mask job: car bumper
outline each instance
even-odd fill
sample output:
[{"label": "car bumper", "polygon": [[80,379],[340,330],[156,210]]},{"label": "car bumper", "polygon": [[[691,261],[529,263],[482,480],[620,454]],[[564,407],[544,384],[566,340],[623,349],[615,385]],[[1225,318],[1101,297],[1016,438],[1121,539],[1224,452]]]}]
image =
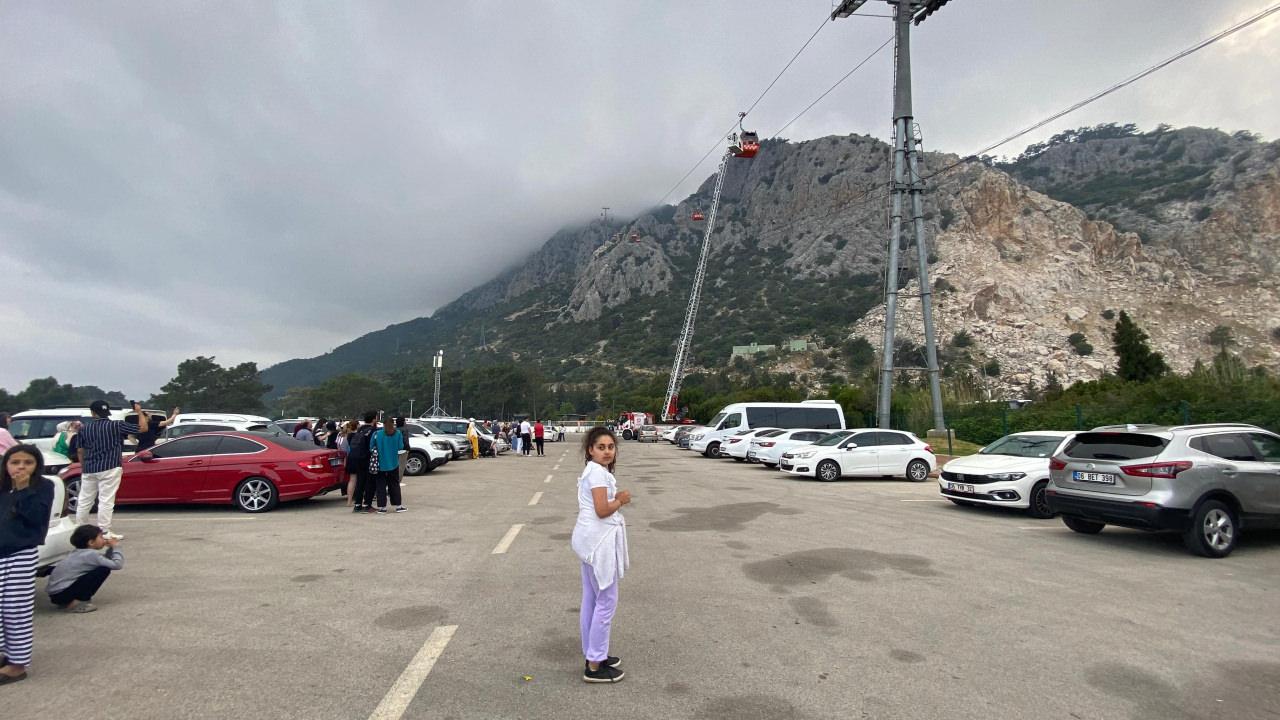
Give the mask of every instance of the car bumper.
[{"label": "car bumper", "polygon": [[958,483],[972,488],[972,491],[954,489],[950,487],[959,484],[939,479],[939,490],[942,497],[960,499],[976,503],[1021,508],[1029,508],[1031,484],[1020,481],[1014,481],[980,484]]},{"label": "car bumper", "polygon": [[791,475],[813,476],[815,464],[811,459],[781,459],[778,464],[778,468],[784,472]]},{"label": "car bumper", "polygon": [[693,451],[703,453],[705,452],[709,443],[704,440],[690,442],[688,448]]},{"label": "car bumper", "polygon": [[1155,504],[1135,501],[1123,501],[1064,494],[1060,491],[1051,488],[1047,493],[1047,500],[1050,510],[1055,513],[1134,529],[1185,531],[1191,524],[1190,510],[1164,507]]}]

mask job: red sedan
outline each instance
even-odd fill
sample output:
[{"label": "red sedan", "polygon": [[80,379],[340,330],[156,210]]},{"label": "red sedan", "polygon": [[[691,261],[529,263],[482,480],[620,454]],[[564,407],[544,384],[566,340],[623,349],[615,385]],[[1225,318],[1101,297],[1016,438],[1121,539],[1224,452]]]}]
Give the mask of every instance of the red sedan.
[{"label": "red sedan", "polygon": [[[176,503],[232,504],[246,512],[257,513],[272,510],[282,501],[308,498],[343,485],[346,477],[341,453],[284,435],[229,431],[191,434],[159,445],[126,458],[123,464],[123,476],[116,498],[116,505]],[[79,463],[68,466],[62,473],[73,506],[78,492],[81,469]]]}]

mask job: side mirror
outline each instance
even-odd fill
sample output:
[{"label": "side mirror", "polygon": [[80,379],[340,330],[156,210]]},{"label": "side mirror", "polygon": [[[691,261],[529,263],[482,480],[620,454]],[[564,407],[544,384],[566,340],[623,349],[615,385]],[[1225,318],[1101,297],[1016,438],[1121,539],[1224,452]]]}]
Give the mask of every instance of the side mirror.
[{"label": "side mirror", "polygon": [[857,443],[853,442],[849,442],[843,446],[843,449],[848,450],[856,449],[858,447]]}]

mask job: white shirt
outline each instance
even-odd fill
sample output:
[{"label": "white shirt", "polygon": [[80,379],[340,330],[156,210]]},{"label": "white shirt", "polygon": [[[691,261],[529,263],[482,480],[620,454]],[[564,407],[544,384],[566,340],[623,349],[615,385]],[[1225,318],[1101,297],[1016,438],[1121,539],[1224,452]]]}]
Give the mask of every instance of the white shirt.
[{"label": "white shirt", "polygon": [[629,565],[625,520],[620,511],[601,519],[596,512],[591,489],[600,487],[607,488],[607,499],[611,501],[616,497],[616,479],[606,468],[593,461],[588,461],[578,481],[578,516],[571,538],[571,547],[580,560],[593,568],[597,586],[601,590],[606,589],[623,576]]},{"label": "white shirt", "polygon": [[532,431],[531,425],[526,421],[522,421],[520,425],[520,434],[530,434]]}]

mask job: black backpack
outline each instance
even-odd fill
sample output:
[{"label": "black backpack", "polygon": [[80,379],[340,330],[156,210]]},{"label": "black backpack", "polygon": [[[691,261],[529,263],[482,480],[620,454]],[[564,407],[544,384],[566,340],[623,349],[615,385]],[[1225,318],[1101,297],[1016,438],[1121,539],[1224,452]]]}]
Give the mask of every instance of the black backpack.
[{"label": "black backpack", "polygon": [[357,462],[364,462],[368,460],[370,449],[370,438],[373,432],[372,425],[363,425],[348,437],[348,457],[353,459]]}]

